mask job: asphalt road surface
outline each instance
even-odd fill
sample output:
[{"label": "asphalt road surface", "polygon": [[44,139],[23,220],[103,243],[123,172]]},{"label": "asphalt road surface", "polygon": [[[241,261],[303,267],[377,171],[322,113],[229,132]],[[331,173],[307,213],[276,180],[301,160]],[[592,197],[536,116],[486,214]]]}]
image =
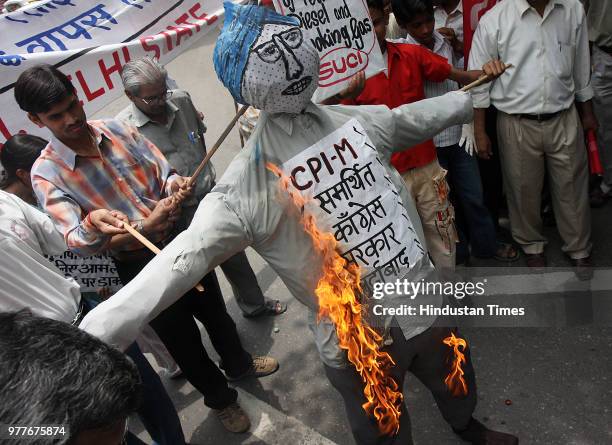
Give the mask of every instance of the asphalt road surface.
[{"label": "asphalt road surface", "polygon": [[[558,298],[548,311],[554,313],[555,327],[539,328],[469,328],[462,330],[471,345],[479,395],[475,416],[492,428],[517,434],[522,444],[581,445],[612,444],[612,340],[610,290],[609,267],[612,263],[612,236],[609,232],[612,208],[610,204],[593,212],[594,263],[601,269],[603,285],[596,290],[575,291]],[[288,303],[288,311],[282,316],[248,321],[242,317],[236,305],[231,290],[222,273],[218,271],[229,310],[235,321],[246,348],[252,353],[271,355],[281,362],[280,370],[272,376],[237,384],[240,402],[251,418],[252,428],[248,434],[232,434],[225,431],[216,417],[203,403],[200,395],[184,380],[163,380],[175,403],[188,441],[195,444],[267,444],[271,445],[324,444],[353,444],[340,397],[327,381],[306,323],[307,312],[291,295],[275,274],[253,250],[246,251],[265,295]],[[202,44],[177,58],[168,67],[170,76],[191,95],[197,108],[205,114],[208,127],[207,142],[210,147],[234,114],[234,101],[217,79],[212,67],[212,51],[215,36],[208,36]],[[412,422],[414,440],[417,445],[448,445],[461,443],[441,417],[431,396],[419,381],[411,376],[406,380],[404,391]],[[480,261],[475,265],[497,267],[498,282],[506,294],[519,298],[527,292],[534,301],[550,298],[551,290],[530,287],[519,270],[491,261]],[[213,159],[219,177],[240,148],[238,132],[234,130]],[[554,228],[549,228],[550,243],[547,249],[550,265],[566,268],[569,264],[560,251],[560,240]],[[92,117],[111,117],[128,103],[123,97]],[[149,438],[135,419],[134,428],[143,439]],[[572,281],[572,272],[561,272],[560,279]],[[203,337],[211,356],[216,355],[203,332]],[[524,260],[520,260],[513,268],[524,266]]]}]

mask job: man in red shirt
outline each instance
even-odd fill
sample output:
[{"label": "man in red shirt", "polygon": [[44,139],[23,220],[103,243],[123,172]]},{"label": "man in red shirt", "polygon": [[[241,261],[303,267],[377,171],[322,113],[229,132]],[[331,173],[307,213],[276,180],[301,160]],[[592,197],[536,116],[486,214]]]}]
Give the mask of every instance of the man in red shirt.
[{"label": "man in red shirt", "polygon": [[[388,0],[368,0],[369,11],[381,50],[387,61],[387,71],[365,80],[363,71],[356,75],[346,90],[326,101],[327,104],[340,103],[347,105],[386,105],[392,109],[401,105],[425,99],[424,81],[441,82],[449,78],[463,85],[478,79],[484,73],[494,78],[502,74],[505,66],[499,61],[491,61],[484,65],[482,70],[465,71],[454,68],[446,59],[435,54],[422,46],[403,43],[396,43],[385,39],[389,16]],[[455,245],[457,238],[454,222],[454,210],[448,199],[449,189],[446,180],[446,171],[438,163],[435,145],[431,139],[423,143],[393,154],[390,162],[402,176],[414,200],[421,219],[430,256],[438,269],[453,270],[455,265]]]}]

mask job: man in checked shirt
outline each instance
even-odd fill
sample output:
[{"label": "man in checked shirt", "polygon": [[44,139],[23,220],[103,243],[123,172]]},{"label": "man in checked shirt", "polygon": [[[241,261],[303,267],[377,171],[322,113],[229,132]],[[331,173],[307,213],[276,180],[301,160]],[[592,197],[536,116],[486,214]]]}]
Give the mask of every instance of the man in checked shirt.
[{"label": "man in checked shirt", "polygon": [[[161,246],[171,240],[174,223],[179,219],[181,202],[192,192],[186,187],[187,179],[177,175],[158,148],[133,128],[114,120],[88,122],[73,85],[65,75],[51,65],[37,65],[23,72],[15,85],[15,98],[30,120],[39,126],[48,128],[54,136],[32,168],[31,174],[33,188],[42,207],[49,213],[64,236],[70,251],[85,256],[109,250],[115,261],[120,278],[126,285],[154,256],[128,234],[105,236],[91,230],[90,212],[103,208],[118,210],[128,216],[138,230]],[[235,380],[250,376],[259,377],[271,374],[278,369],[278,361],[269,357],[252,357],[242,346],[235,324],[227,312],[214,271],[205,276],[202,283],[206,290],[204,295],[192,290],[150,322],[191,384],[203,394],[205,404],[216,412],[225,428],[233,432],[245,432],[250,426],[249,419],[237,403],[237,392],[228,386],[227,380]],[[216,350],[220,356],[224,375],[206,353],[194,317],[203,323]]]}]

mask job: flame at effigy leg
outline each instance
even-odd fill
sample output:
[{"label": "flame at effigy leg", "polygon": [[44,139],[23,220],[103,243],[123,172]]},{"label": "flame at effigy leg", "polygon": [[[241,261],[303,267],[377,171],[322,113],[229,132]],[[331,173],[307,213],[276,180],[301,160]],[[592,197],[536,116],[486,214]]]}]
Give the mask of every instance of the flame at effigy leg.
[{"label": "flame at effigy leg", "polygon": [[451,336],[444,339],[443,343],[453,349],[454,358],[451,366],[451,370],[445,380],[445,384],[453,396],[456,397],[466,396],[468,393],[468,388],[464,377],[464,373],[462,366],[466,363],[466,359],[464,353],[467,347],[467,343],[465,339],[456,336],[451,331]]}]

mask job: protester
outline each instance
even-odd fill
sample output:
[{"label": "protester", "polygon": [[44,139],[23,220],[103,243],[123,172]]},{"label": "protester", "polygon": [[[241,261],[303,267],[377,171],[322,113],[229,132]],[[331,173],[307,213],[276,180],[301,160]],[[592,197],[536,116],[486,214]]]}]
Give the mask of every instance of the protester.
[{"label": "protester", "polygon": [[[449,126],[469,121],[471,117],[471,101],[466,93],[452,92],[440,97],[398,107],[392,110],[384,106],[354,107],[315,105],[310,101],[318,83],[319,57],[311,42],[303,36],[295,18],[285,17],[263,8],[236,5],[227,1],[224,28],[217,41],[214,58],[217,74],[236,100],[262,110],[259,122],[247,145],[232,162],[218,184],[202,201],[190,227],[171,242],[133,281],[87,316],[82,323],[83,328],[113,343],[121,344],[136,336],[147,318],[156,314],[196,283],[199,277],[223,261],[230,254],[251,245],[276,271],[294,296],[311,309],[310,324],[329,379],[344,398],[354,436],[358,444],[412,443],[409,418],[404,405],[398,435],[391,437],[380,436],[377,425],[364,411],[363,385],[355,369],[348,362],[346,352],[339,348],[335,329],[328,316],[317,317],[318,302],[315,291],[321,277],[324,259],[298,216],[304,212],[307,221],[332,234],[339,216],[374,197],[382,209],[372,231],[390,228],[389,250],[382,253],[386,258],[401,258],[398,271],[383,277],[376,270],[384,268],[374,253],[363,252],[349,261],[360,267],[364,280],[380,284],[397,278],[418,279],[433,270],[423,247],[423,231],[408,191],[400,176],[389,164],[392,151],[421,142]],[[391,371],[401,389],[405,372],[410,366],[429,386],[446,418],[461,437],[475,444],[496,443],[515,444],[517,438],[488,430],[471,417],[476,401],[476,391],[469,354],[464,368],[470,391],[465,398],[452,398],[443,381],[432,376],[444,375],[446,364],[441,357],[440,336],[450,334],[451,327],[431,327],[435,320],[425,320],[418,328],[407,317],[385,318],[395,343],[388,350],[398,365]],[[279,187],[278,177],[268,169],[274,164],[288,176],[292,195],[311,199],[298,208]],[[337,253],[347,258],[365,237],[346,239],[336,233]],[[370,300],[371,292],[364,287],[364,301]],[[315,167],[320,160],[321,169],[307,167],[309,163]],[[398,301],[390,294],[388,302]],[[442,303],[434,296],[432,303]],[[172,267],[178,263],[186,267]]]},{"label": "protester", "polygon": [[457,65],[462,66],[464,53],[463,18],[463,5],[461,0],[432,0],[434,11],[435,29],[446,39],[453,49],[457,61]]},{"label": "protester", "polygon": [[[158,147],[180,174],[186,176],[192,173],[207,153],[204,135],[206,129],[195,108],[188,93],[179,89],[167,90],[167,72],[156,60],[146,57],[128,62],[123,68],[121,75],[125,92],[131,103],[117,115],[116,119],[137,128],[140,133]],[[245,317],[255,317],[263,315],[277,315],[286,311],[286,306],[278,300],[266,300],[257,282],[253,271],[244,252],[239,252],[220,265],[232,288],[237,302]],[[186,227],[191,221],[200,201],[215,185],[215,169],[210,161],[198,178],[193,196],[183,204],[182,212]]]},{"label": "protester", "polygon": [[47,144],[46,140],[35,135],[23,134],[17,134],[8,139],[0,151],[0,162],[5,172],[6,178],[0,183],[0,187],[4,190],[17,196],[21,199],[30,204],[35,205],[36,201],[30,178],[30,173],[31,167],[39,156],[43,149]]},{"label": "protester", "polygon": [[7,425],[63,427],[63,432],[43,442],[40,435],[36,443],[52,443],[82,445],[122,445],[127,428],[128,417],[137,410],[141,403],[141,383],[136,366],[119,351],[96,338],[66,323],[29,314],[25,311],[14,313],[0,313],[0,390],[3,399],[0,405],[0,422],[6,430]]},{"label": "protester", "polygon": [[[0,243],[3,254],[0,258],[0,311],[9,312],[27,309],[36,315],[78,325],[87,312],[98,303],[82,295],[75,280],[69,279],[44,256],[62,253],[67,249],[63,237],[57,230],[49,217],[15,196],[0,190]],[[136,407],[139,415],[151,437],[159,444],[173,445],[185,443],[178,415],[162,383],[136,345],[132,343],[125,352],[136,363],[143,382],[143,404]],[[99,230],[119,232],[106,224],[114,219],[114,214],[105,210],[92,211],[92,222]],[[24,135],[18,138],[23,147],[36,147],[40,138]],[[136,436],[129,434],[128,444],[143,444]],[[12,153],[16,145],[15,136],[6,143]],[[16,163],[3,150],[3,160],[10,159],[10,166]]]},{"label": "protester", "polygon": [[476,67],[492,57],[498,57],[516,65],[491,85],[484,86],[473,93],[475,110],[474,128],[478,154],[486,159],[491,156],[490,143],[485,127],[485,110],[492,103],[499,111],[497,125],[504,182],[507,195],[512,236],[525,252],[529,267],[543,267],[547,264],[544,249],[547,240],[543,232],[540,208],[545,166],[548,172],[553,205],[559,231],[564,243],[562,249],[570,258],[580,278],[585,279],[591,276],[591,224],[588,197],[588,169],[583,130],[596,130],[597,122],[592,110],[588,40],[584,8],[577,0],[518,0],[500,2],[483,16],[474,35],[469,62],[469,67]]},{"label": "protester", "polygon": [[[470,255],[469,244],[473,256],[483,258],[494,258],[500,261],[518,261],[519,253],[511,244],[497,243],[495,227],[487,208],[484,206],[482,188],[477,160],[468,152],[470,145],[464,150],[459,145],[462,133],[462,126],[452,126],[434,137],[437,155],[441,167],[448,171],[447,179],[450,184],[451,200],[455,209],[461,211],[463,217],[457,220],[459,243],[457,250],[457,262],[465,262]],[[429,0],[394,0],[393,9],[401,27],[407,30],[406,43],[421,45],[447,60],[449,64],[459,68],[459,62],[453,48],[440,32],[434,30],[434,18],[440,8],[435,9]],[[453,81],[448,79],[443,82],[424,82],[425,97],[435,97],[457,89],[458,85]],[[451,13],[452,18],[458,15]]]},{"label": "protester", "polygon": [[[161,245],[172,240],[171,230],[179,216],[180,204],[192,191],[186,187],[187,179],[178,176],[158,149],[135,129],[114,120],[88,122],[73,85],[63,73],[50,65],[36,65],[24,71],[16,81],[15,98],[32,122],[51,131],[53,138],[32,169],[32,184],[41,206],[49,213],[64,236],[70,250],[84,256],[108,250],[113,255],[121,281],[126,285],[154,256],[128,234],[101,235],[91,231],[91,214],[99,208],[118,209],[129,217],[139,231]],[[220,355],[227,377],[233,380],[251,376],[259,377],[273,373],[279,368],[276,360],[268,357],[253,357],[243,348],[234,323],[227,311],[213,270],[201,280],[206,291],[203,295],[192,289],[180,300],[149,322],[162,340],[190,383],[204,395],[204,403],[215,411],[225,428],[233,432],[245,432],[250,426],[249,419],[237,403],[237,392],[228,386],[227,379],[206,353],[194,316],[203,323],[215,348]],[[183,268],[185,263],[177,263],[174,267]]]},{"label": "protester", "polygon": [[[477,79],[483,72],[479,70],[465,71],[455,68],[443,58],[420,46],[389,42],[385,38],[388,19],[383,0],[369,0],[368,5],[370,14],[381,50],[388,61],[388,73],[381,73],[363,82],[354,82],[343,92],[336,96],[335,101],[339,100],[346,105],[368,105],[383,104],[391,108],[425,98],[424,81],[442,82],[448,79],[465,84]],[[443,270],[453,270],[455,266],[457,236],[454,221],[454,210],[448,199],[449,192],[446,177],[446,171],[439,165],[433,140],[429,140],[409,149],[409,145],[401,146],[405,150],[393,154],[391,160],[392,164],[402,176],[412,195],[424,227],[427,247],[436,267]],[[497,77],[503,68],[499,61],[483,62],[483,71]],[[334,97],[325,103],[333,103]]]},{"label": "protester", "polygon": [[593,105],[599,124],[597,135],[598,146],[604,170],[603,179],[599,187],[592,189],[590,197],[591,207],[601,207],[612,194],[612,50],[612,0],[588,0],[587,21],[590,40],[592,44],[592,63],[593,67],[592,80],[592,85],[594,92]]},{"label": "protester", "polygon": [[[25,134],[17,134],[7,140],[0,154],[0,165],[6,166],[7,178],[0,185],[6,192],[12,193],[33,206],[38,206],[32,187],[30,174],[33,164],[47,145],[48,141],[35,135]],[[105,275],[96,277],[96,281],[104,283],[97,286],[86,285],[86,289],[81,288],[81,294],[84,299],[98,303],[100,299],[108,298],[116,289],[116,282],[119,278],[111,258],[106,255],[101,255],[97,258],[91,257],[78,257],[69,251],[48,257],[65,275],[69,275],[81,283],[89,281],[80,274],[79,270],[96,270],[99,266],[108,264],[113,269],[108,269]],[[157,363],[162,368],[159,375],[165,375],[171,378],[177,378],[182,375],[182,371],[170,356],[162,342],[151,328],[147,327],[136,341],[142,353],[152,353]]]}]

